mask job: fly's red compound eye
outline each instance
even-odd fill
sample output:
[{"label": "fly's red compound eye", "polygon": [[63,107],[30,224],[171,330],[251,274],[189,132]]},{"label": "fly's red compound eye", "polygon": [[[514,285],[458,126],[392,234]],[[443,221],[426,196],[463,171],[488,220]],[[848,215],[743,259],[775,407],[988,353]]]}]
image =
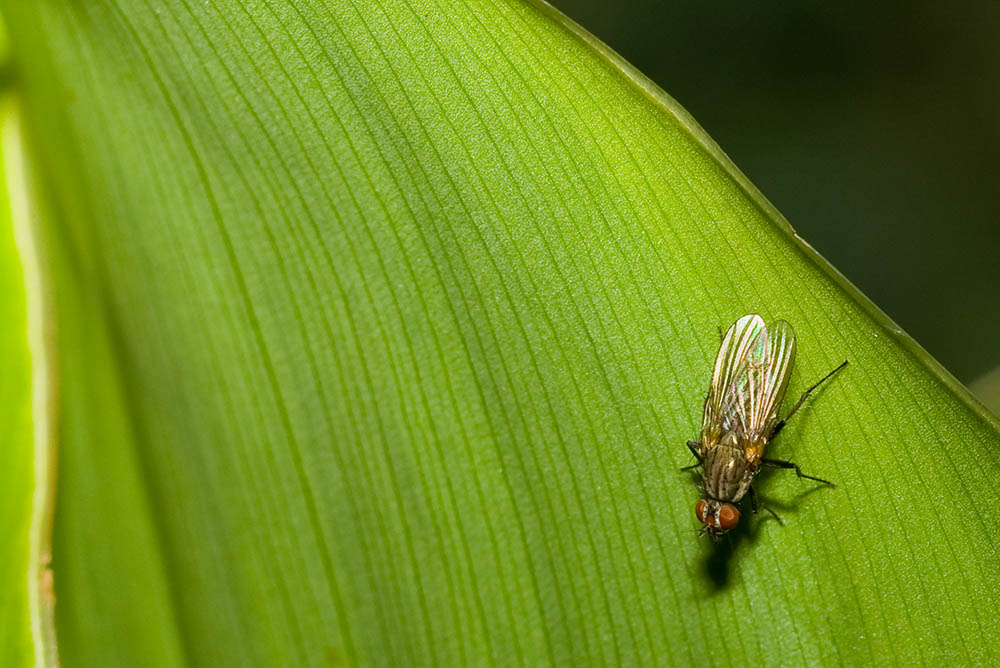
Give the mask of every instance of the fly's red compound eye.
[{"label": "fly's red compound eye", "polygon": [[696,505],[695,510],[698,520],[704,524],[707,523],[708,517],[707,510],[707,503],[704,499],[697,501]]},{"label": "fly's red compound eye", "polygon": [[732,529],[738,524],[740,516],[739,510],[734,506],[730,504],[724,504],[719,511],[718,516],[719,527],[724,531],[727,531]]}]

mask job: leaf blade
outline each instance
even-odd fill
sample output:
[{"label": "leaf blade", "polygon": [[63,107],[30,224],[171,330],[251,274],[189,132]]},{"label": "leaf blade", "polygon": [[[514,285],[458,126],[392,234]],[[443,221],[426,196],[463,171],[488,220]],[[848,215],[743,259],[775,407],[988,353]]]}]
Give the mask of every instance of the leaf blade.
[{"label": "leaf blade", "polygon": [[[56,530],[58,621],[67,663],[129,663],[152,640],[170,663],[553,663],[912,662],[927,657],[974,662],[992,658],[991,627],[959,625],[998,607],[970,581],[997,552],[985,533],[996,499],[981,473],[996,471],[996,429],[790,233],[790,229],[684,115],[546,11],[522,3],[266,4],[222,10],[186,2],[120,4],[6,9],[23,54],[33,41],[50,45],[51,63],[22,63],[44,168],[60,211],[53,224],[63,355],[66,452]],[[743,538],[736,559],[712,554],[693,537],[694,486],[677,472],[696,429],[719,326],[755,310],[793,322],[802,344],[792,395],[847,356],[853,365],[773,447],[840,485],[836,492],[803,496],[797,481],[766,480],[763,487],[796,508],[786,529]],[[918,508],[924,497],[959,511],[948,523]],[[936,538],[923,553],[913,539],[929,524]],[[888,526],[868,512],[889,500]],[[133,627],[134,643],[111,632],[122,622]],[[97,462],[121,487],[105,490]],[[87,514],[107,519],[88,534]],[[149,605],[153,624],[130,613]],[[62,102],[61,84],[72,86],[74,102]],[[118,587],[119,571],[138,585]],[[833,596],[832,612],[814,605]]]}]

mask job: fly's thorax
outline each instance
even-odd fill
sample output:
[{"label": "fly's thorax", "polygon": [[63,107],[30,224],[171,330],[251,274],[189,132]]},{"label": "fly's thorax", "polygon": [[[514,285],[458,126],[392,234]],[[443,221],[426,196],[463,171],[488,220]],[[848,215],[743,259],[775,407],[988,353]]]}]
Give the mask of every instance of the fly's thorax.
[{"label": "fly's thorax", "polygon": [[719,445],[709,450],[705,457],[703,463],[704,468],[703,479],[704,492],[709,498],[721,501],[736,503],[745,495],[753,479],[753,472],[750,468],[742,450],[738,448]]}]

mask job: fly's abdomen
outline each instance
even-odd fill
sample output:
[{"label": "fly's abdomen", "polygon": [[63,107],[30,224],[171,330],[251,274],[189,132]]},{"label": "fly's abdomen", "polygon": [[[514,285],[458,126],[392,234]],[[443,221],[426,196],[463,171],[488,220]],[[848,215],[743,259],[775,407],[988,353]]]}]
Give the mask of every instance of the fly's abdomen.
[{"label": "fly's abdomen", "polygon": [[706,495],[710,498],[725,502],[738,502],[746,492],[752,477],[747,468],[747,463],[742,451],[738,449],[719,445],[709,451],[705,458],[703,484]]}]

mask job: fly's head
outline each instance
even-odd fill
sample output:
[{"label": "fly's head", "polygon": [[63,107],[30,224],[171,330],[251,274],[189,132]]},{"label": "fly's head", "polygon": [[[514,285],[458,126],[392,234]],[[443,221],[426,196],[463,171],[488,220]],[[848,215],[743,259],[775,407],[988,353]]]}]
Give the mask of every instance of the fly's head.
[{"label": "fly's head", "polygon": [[696,503],[695,512],[698,520],[704,525],[698,535],[707,533],[716,541],[720,540],[721,536],[737,526],[740,518],[740,513],[737,507],[730,503],[721,502],[713,499],[701,499]]}]

